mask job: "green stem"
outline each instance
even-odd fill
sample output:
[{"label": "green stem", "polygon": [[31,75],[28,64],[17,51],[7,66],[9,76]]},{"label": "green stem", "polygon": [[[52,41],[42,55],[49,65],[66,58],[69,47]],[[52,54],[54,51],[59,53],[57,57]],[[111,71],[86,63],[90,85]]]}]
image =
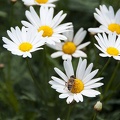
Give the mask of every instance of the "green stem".
[{"label": "green stem", "polygon": [[101,75],[108,65],[111,59],[112,58],[109,58],[106,63],[103,67],[102,69],[97,76],[98,77]]},{"label": "green stem", "polygon": [[105,90],[105,92],[106,94],[111,85],[117,72],[117,70],[119,67],[119,62],[118,62],[111,77],[111,78],[108,83]]},{"label": "green stem", "polygon": [[70,114],[72,110],[73,107],[74,106],[70,104],[69,107],[67,115],[66,120],[70,120]]},{"label": "green stem", "polygon": [[42,89],[35,78],[31,67],[29,63],[29,61],[27,57],[26,59],[27,65],[31,76],[34,82],[34,83],[39,90],[39,92],[43,94],[43,90]]},{"label": "green stem", "polygon": [[19,103],[15,94],[14,89],[14,85],[11,79],[11,55],[12,54],[8,53],[8,57],[6,67],[7,65],[7,73],[4,72],[4,69],[1,68],[0,71],[0,75],[2,79],[0,79],[5,81],[0,81],[3,83],[0,85],[1,91],[4,93],[1,93],[5,95],[4,96],[6,99],[9,106],[17,113],[19,110],[19,106],[20,108]]},{"label": "green stem", "polygon": [[49,68],[47,56],[47,47],[46,49],[47,46],[45,44],[44,49],[44,60],[45,64],[44,62],[45,66],[46,70],[45,68],[46,72],[45,70],[46,77],[46,82],[48,82],[49,76]]},{"label": "green stem", "polygon": [[37,83],[37,81],[34,76],[30,65],[29,66],[29,61],[27,57],[26,59],[27,65],[31,76],[35,84],[38,86]]},{"label": "green stem", "polygon": [[8,67],[7,71],[8,75],[7,73],[7,79],[10,80],[11,80],[11,58],[12,60],[11,55],[12,54],[8,53]]},{"label": "green stem", "polygon": [[97,114],[96,110],[95,112],[92,120],[96,120]]},{"label": "green stem", "polygon": [[13,23],[14,13],[14,4],[10,3],[9,8],[10,6],[9,15],[10,13],[8,20],[9,20],[8,25],[10,27],[11,27]]}]

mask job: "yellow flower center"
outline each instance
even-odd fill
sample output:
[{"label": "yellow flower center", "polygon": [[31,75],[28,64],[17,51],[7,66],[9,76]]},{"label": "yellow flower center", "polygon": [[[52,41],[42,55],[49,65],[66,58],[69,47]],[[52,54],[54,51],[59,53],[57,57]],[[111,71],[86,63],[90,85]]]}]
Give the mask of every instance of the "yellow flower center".
[{"label": "yellow flower center", "polygon": [[53,29],[51,27],[47,26],[42,26],[40,27],[39,27],[38,31],[39,33],[42,29],[43,31],[43,35],[41,36],[45,37],[47,37],[45,36],[51,37],[53,33]]},{"label": "yellow flower center", "polygon": [[81,80],[77,79],[74,79],[74,83],[71,90],[72,93],[80,93],[84,88],[84,84]]},{"label": "yellow flower center", "polygon": [[20,44],[19,49],[20,50],[23,52],[27,52],[31,50],[33,46],[29,43],[28,42],[24,42]]},{"label": "yellow flower center", "polygon": [[107,49],[107,53],[113,56],[118,56],[119,54],[119,53],[118,49],[117,49],[113,47],[108,47]]},{"label": "yellow flower center", "polygon": [[48,2],[48,0],[35,0],[36,2],[40,4],[44,4]]},{"label": "yellow flower center", "polygon": [[120,34],[120,24],[113,23],[108,25],[108,29],[113,32],[117,32],[115,33]]},{"label": "yellow flower center", "polygon": [[76,49],[76,45],[72,42],[65,42],[63,46],[62,47],[62,51],[67,54],[71,54],[70,55],[74,53]]}]

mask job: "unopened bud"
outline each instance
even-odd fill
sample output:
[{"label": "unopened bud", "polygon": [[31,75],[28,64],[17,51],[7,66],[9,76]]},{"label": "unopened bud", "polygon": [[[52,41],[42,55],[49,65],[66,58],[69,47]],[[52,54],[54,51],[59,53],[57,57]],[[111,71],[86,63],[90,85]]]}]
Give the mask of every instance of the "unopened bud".
[{"label": "unopened bud", "polygon": [[99,101],[94,105],[94,109],[97,111],[101,111],[102,109],[102,103]]},{"label": "unopened bud", "polygon": [[60,118],[57,118],[57,120],[60,120]]},{"label": "unopened bud", "polygon": [[12,4],[13,3],[17,2],[17,0],[11,0]]},{"label": "unopened bud", "polygon": [[2,63],[0,63],[0,68],[4,68],[4,64]]}]

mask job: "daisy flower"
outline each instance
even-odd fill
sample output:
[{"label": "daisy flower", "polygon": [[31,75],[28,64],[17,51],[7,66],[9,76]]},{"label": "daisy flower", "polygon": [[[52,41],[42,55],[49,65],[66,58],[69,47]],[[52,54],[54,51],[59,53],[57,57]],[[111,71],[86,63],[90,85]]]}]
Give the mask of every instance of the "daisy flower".
[{"label": "daisy flower", "polygon": [[10,39],[6,38],[7,37],[2,37],[2,39],[5,44],[2,46],[5,48],[13,54],[15,55],[22,56],[23,56],[23,58],[27,57],[31,58],[32,57],[31,52],[33,52],[41,49],[43,49],[39,47],[43,45],[43,42],[39,40],[42,36],[42,31],[40,34],[36,34],[34,31],[34,30],[29,29],[28,31],[25,27],[22,27],[21,31],[20,29],[17,25],[17,27],[15,27],[15,30],[12,26],[11,28],[11,32],[10,30],[7,30],[7,33]]},{"label": "daisy flower", "polygon": [[98,46],[96,43],[95,46],[102,52],[104,52],[99,54],[101,57],[112,57],[117,60],[120,60],[120,36],[117,36],[116,33],[109,33],[108,36],[104,33],[101,35],[102,34],[95,35],[95,37],[98,43]]},{"label": "daisy flower", "polygon": [[120,8],[116,13],[115,15],[112,5],[111,7],[110,5],[108,9],[105,5],[100,5],[100,9],[96,8],[95,11],[96,9],[96,13],[94,13],[94,16],[97,21],[101,24],[100,27],[94,28],[89,28],[88,30],[89,32],[98,33],[104,32],[108,33],[113,32],[111,33],[115,32],[118,36],[120,33],[120,17],[119,19],[120,15]]},{"label": "daisy flower", "polygon": [[51,7],[55,7],[55,5],[53,3],[59,0],[22,0],[26,6],[36,5],[45,6]]},{"label": "daisy flower", "polygon": [[72,59],[72,57],[77,57],[75,58],[80,57],[87,57],[87,55],[82,51],[80,50],[82,49],[91,43],[89,42],[88,42],[81,44],[81,43],[85,37],[87,32],[82,28],[79,29],[75,36],[74,35],[74,31],[72,27],[71,30],[67,31],[68,32],[62,33],[67,37],[67,41],[59,43],[58,43],[55,45],[51,45],[50,47],[58,51],[54,53],[50,56],[53,58],[57,58],[56,57],[62,56],[62,59],[65,60],[69,58],[70,59]]},{"label": "daisy flower", "polygon": [[35,29],[38,34],[41,31],[43,31],[43,35],[42,36],[44,43],[50,44],[54,44],[54,46],[56,42],[60,42],[60,40],[66,40],[67,38],[63,35],[60,33],[66,32],[68,28],[72,27],[72,23],[65,23],[60,25],[60,24],[66,16],[66,14],[63,14],[63,11],[61,11],[54,17],[53,18],[54,10],[55,9],[41,6],[40,9],[40,18],[37,14],[32,6],[30,6],[30,11],[27,10],[26,12],[26,16],[29,21],[30,22],[25,21],[22,21],[22,24],[28,28],[32,28],[31,27]]},{"label": "daisy flower", "polygon": [[79,102],[79,101],[83,102],[83,96],[91,97],[95,97],[100,94],[100,92],[96,90],[92,89],[95,88],[97,88],[103,85],[103,83],[99,82],[97,82],[104,78],[101,77],[92,79],[97,74],[98,70],[98,69],[91,71],[93,66],[92,62],[87,68],[87,61],[86,59],[82,60],[80,57],[76,72],[75,76],[72,64],[70,59],[68,59],[63,63],[66,74],[65,74],[60,70],[58,68],[54,68],[55,72],[62,78],[59,78],[54,76],[50,77],[53,79],[48,83],[52,85],[51,87],[56,90],[56,91],[60,93],[59,98],[63,99],[66,98],[67,98],[66,102],[69,104],[70,103],[73,101]]}]

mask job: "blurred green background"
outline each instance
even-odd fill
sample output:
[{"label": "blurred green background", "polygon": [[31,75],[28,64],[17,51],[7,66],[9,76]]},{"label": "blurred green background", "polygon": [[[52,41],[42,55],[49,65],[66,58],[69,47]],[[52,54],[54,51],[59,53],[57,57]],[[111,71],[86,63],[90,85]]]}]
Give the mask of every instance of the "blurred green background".
[{"label": "blurred green background", "polygon": [[[51,89],[51,86],[47,83],[51,79],[50,77],[55,74],[53,67],[57,67],[62,70],[63,70],[62,62],[61,58],[53,59],[49,55],[55,51],[45,46],[43,50],[31,54],[33,55],[32,59],[29,59],[29,63],[31,67],[39,85],[40,86],[36,87],[30,75],[27,65],[26,60],[21,57],[13,55],[5,49],[3,48],[3,44],[2,37],[8,37],[6,31],[12,27],[19,26],[21,29],[22,23],[21,25],[21,20],[27,20],[25,16],[25,10],[29,10],[29,7],[25,6],[21,0],[17,0],[16,2],[12,2],[12,0],[0,0],[0,39],[1,37],[0,44],[0,120],[55,120],[59,117],[65,120],[70,105],[67,105],[66,101],[58,98],[59,94],[55,90]],[[96,102],[102,97],[103,109],[97,116],[96,120],[120,120],[120,66],[114,67],[120,62],[111,59],[109,66],[105,70],[102,75],[104,78],[103,83],[105,84],[100,89],[102,94],[99,98],[99,96],[95,98],[90,98],[84,97],[84,102],[75,104],[71,112],[70,116],[70,120],[92,120],[93,116],[95,112],[93,107]],[[93,13],[95,12],[95,8],[101,4],[105,4],[107,6],[112,5],[116,12],[120,7],[120,0],[60,0],[56,2],[55,15],[61,10],[68,14],[63,22],[72,22],[74,26],[75,33],[81,26],[86,30],[91,27],[99,26],[99,24],[94,18]],[[107,62],[108,58],[102,58],[98,56],[99,51],[95,48],[94,43],[95,41],[93,36],[88,33],[84,41],[91,41],[91,43],[85,50],[88,56],[87,61],[88,59],[88,64],[92,62],[94,63],[94,69],[99,68],[97,69],[102,69],[106,62]],[[106,94],[105,92],[106,86],[111,78],[111,77],[115,79]],[[78,59],[74,59],[73,63],[75,67],[77,65]],[[40,6],[34,6],[35,9],[38,10]]]}]

